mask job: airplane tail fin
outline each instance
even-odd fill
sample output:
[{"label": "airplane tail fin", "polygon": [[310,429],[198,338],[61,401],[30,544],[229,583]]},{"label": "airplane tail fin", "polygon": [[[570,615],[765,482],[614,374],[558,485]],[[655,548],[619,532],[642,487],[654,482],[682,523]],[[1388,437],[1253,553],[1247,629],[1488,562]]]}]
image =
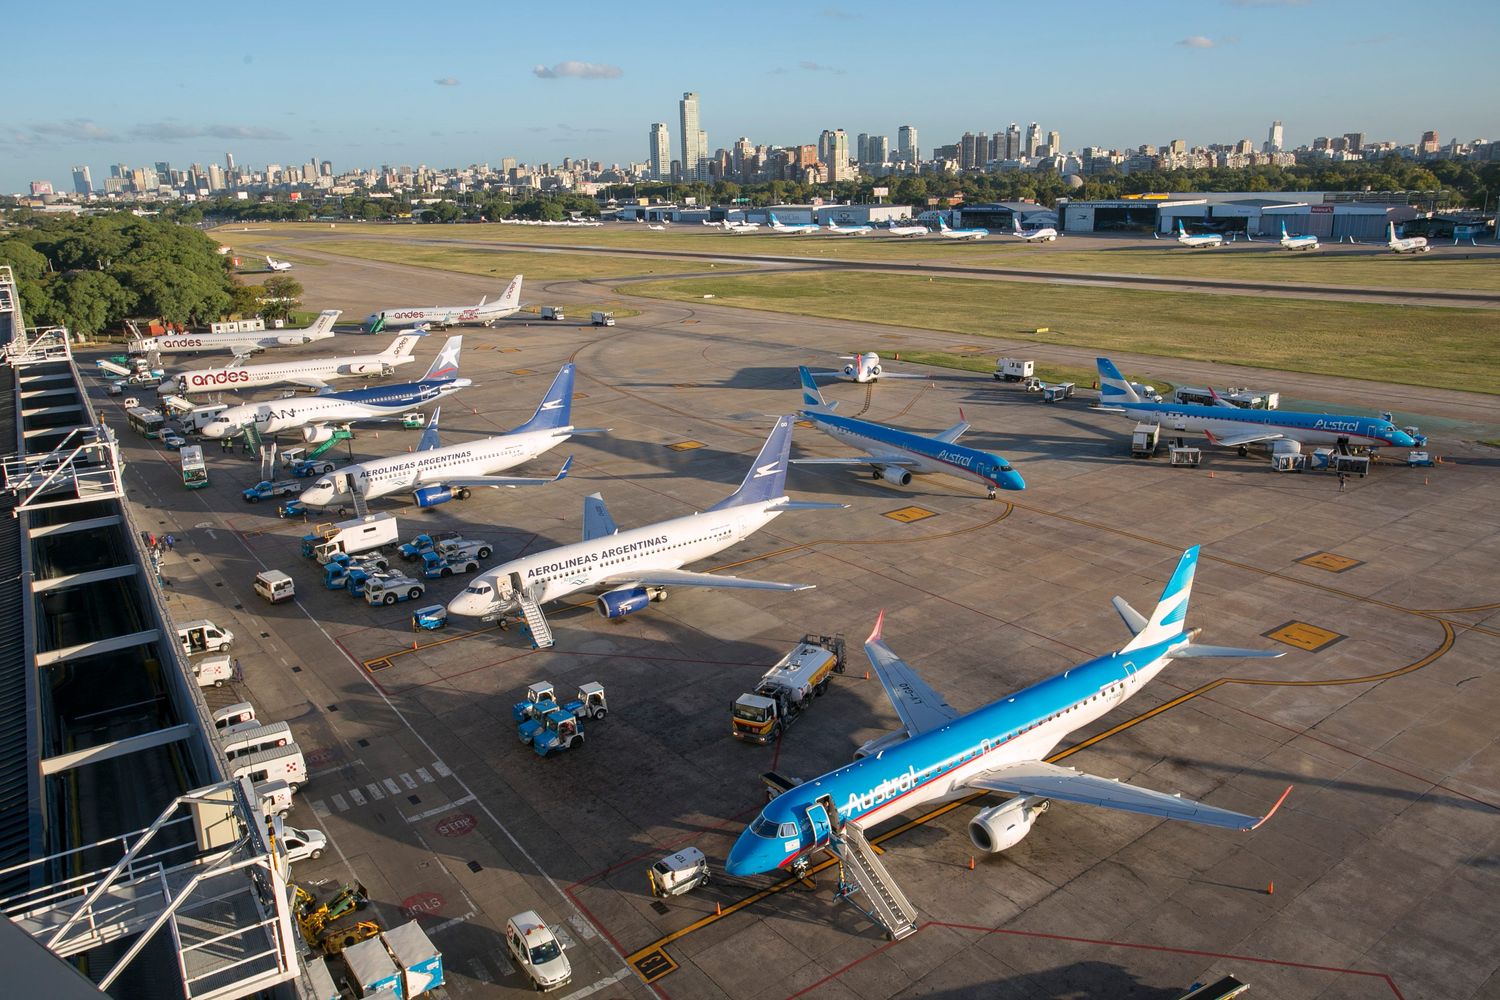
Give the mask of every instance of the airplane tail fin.
[{"label": "airplane tail fin", "polygon": [[571,405],[573,397],[576,365],[570,361],[561,368],[532,418],[515,429],[510,433],[520,433],[539,430],[553,430],[569,426],[571,422]]},{"label": "airplane tail fin", "polygon": [[799,366],[799,377],[802,388],[803,404],[806,409],[814,409],[824,411],[831,411],[836,408],[837,403],[830,404],[825,400],[810,371],[806,366]]},{"label": "airplane tail fin", "polygon": [[1186,616],[1199,555],[1199,546],[1193,546],[1184,552],[1156,607],[1132,640],[1121,649],[1126,651],[1158,643],[1182,633]]},{"label": "airplane tail fin", "polygon": [[517,274],[512,280],[498,301],[498,305],[504,308],[511,309],[517,308],[520,303],[520,298],[523,281],[523,275]]},{"label": "airplane tail fin", "polygon": [[341,314],[341,310],[326,310],[321,312],[308,330],[310,337],[318,339],[333,335],[335,323]]},{"label": "airplane tail fin", "polygon": [[781,416],[778,420],[738,489],[733,494],[708,509],[712,511],[744,505],[763,503],[783,496],[793,427],[791,416]]},{"label": "airplane tail fin", "polygon": [[459,373],[459,362],[462,343],[462,335],[449,337],[422,380],[431,380],[451,378],[456,378]]},{"label": "airplane tail fin", "polygon": [[413,352],[422,335],[418,333],[408,333],[395,338],[383,353],[384,357],[392,359],[409,357]]},{"label": "airplane tail fin", "polygon": [[1142,401],[1139,395],[1110,359],[1099,356],[1096,360],[1100,386],[1100,401],[1102,405],[1126,403],[1137,403]]}]

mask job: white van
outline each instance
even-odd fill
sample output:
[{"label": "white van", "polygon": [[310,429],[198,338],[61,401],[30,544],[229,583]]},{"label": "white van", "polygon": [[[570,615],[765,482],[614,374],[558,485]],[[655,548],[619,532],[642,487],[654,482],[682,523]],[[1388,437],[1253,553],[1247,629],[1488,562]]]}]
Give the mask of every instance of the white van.
[{"label": "white van", "polygon": [[231,761],[267,750],[288,745],[295,742],[289,726],[285,721],[244,729],[221,738],[221,746],[227,758]]},{"label": "white van", "polygon": [[256,720],[256,714],[253,705],[243,701],[212,712],[212,719],[216,735],[220,736],[260,725]]},{"label": "white van", "polygon": [[178,626],[177,633],[181,650],[186,655],[191,655],[208,652],[218,653],[229,651],[234,638],[233,633],[226,629],[221,628],[209,620],[197,620]]},{"label": "white van", "polygon": [[295,597],[294,579],[280,570],[266,570],[257,573],[253,586],[254,591],[273,605]]},{"label": "white van", "polygon": [[259,800],[262,811],[266,817],[283,816],[293,808],[293,796],[291,787],[286,781],[279,780],[254,785],[253,789]]},{"label": "white van", "polygon": [[247,756],[237,758],[231,762],[231,773],[234,778],[248,778],[256,784],[283,780],[294,794],[307,782],[307,770],[304,756],[297,743],[288,744]]},{"label": "white van", "polygon": [[225,682],[233,678],[233,659],[229,656],[219,656],[201,659],[193,663],[192,667],[199,688],[222,687]]}]

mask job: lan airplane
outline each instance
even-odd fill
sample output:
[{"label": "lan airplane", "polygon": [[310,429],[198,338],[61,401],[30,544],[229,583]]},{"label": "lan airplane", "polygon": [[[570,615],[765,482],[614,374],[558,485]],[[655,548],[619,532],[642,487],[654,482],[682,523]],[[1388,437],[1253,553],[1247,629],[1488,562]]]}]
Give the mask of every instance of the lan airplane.
[{"label": "lan airplane", "polygon": [[389,324],[430,324],[438,327],[481,324],[488,326],[519,311],[523,276],[518,274],[512,280],[498,300],[489,303],[487,295],[476,305],[466,306],[399,307],[382,310],[367,317],[365,322],[371,332],[377,332]]},{"label": "lan airplane", "polygon": [[835,842],[844,823],[864,831],[904,813],[978,792],[1014,796],[1002,804],[982,809],[969,822],[969,836],[979,850],[994,854],[1021,841],[1052,800],[1097,806],[1243,831],[1254,830],[1270,818],[1292,790],[1288,788],[1263,816],[1248,815],[1045,762],[1046,758],[1065,737],[1101,718],[1138,692],[1173,660],[1208,657],[1277,657],[1277,652],[1196,645],[1198,630],[1183,627],[1200,549],[1187,549],[1149,620],[1116,596],[1114,605],[1134,637],[1121,648],[962,715],[887,646],[882,637],[883,611],[864,648],[902,723],[902,728],[862,746],[855,762],[794,787],[773,799],[735,842],[725,868],[734,877],[805,869],[813,854]]},{"label": "lan airplane", "polygon": [[850,236],[861,236],[873,232],[873,226],[860,224],[845,226],[841,226],[834,220],[830,218],[828,222],[827,231],[832,234]]},{"label": "lan airplane", "polygon": [[239,405],[222,410],[201,430],[204,436],[215,439],[230,437],[253,425],[261,436],[269,436],[284,430],[301,429],[304,439],[311,444],[330,440],[336,426],[359,420],[391,419],[415,406],[438,399],[471,385],[470,379],[458,377],[461,337],[451,337],[421,381],[332,393],[301,399],[284,399]]},{"label": "lan airplane", "polygon": [[441,447],[438,429],[440,407],[434,410],[416,452],[353,464],[318,479],[298,497],[304,505],[321,508],[337,504],[357,494],[367,501],[398,492],[410,492],[419,507],[431,507],[456,499],[468,499],[471,487],[508,487],[549,484],[565,477],[572,461],[570,456],[556,476],[545,478],[523,478],[495,475],[539,456],[577,433],[604,433],[598,429],[574,428],[570,423],[576,366],[571,362],[563,366],[531,419],[508,433]]},{"label": "lan airplane", "polygon": [[888,236],[902,238],[917,238],[930,235],[931,231],[927,226],[914,224],[912,225],[892,225],[883,231]]},{"label": "lan airplane", "polygon": [[957,240],[981,240],[990,234],[986,228],[973,228],[953,229],[948,226],[945,219],[939,216],[939,234],[945,238]]},{"label": "lan airplane", "polygon": [[399,335],[381,353],[241,366],[238,362],[225,367],[186,371],[170,377],[162,383],[161,390],[175,392],[183,395],[232,389],[245,389],[282,384],[288,384],[318,390],[327,389],[329,380],[339,378],[388,376],[399,366],[415,361],[412,352],[423,335],[417,332]]},{"label": "lan airplane", "polygon": [[291,262],[281,261],[276,260],[269,256],[265,256],[265,261],[270,271],[277,272],[286,272],[291,270],[293,266]]},{"label": "lan airplane", "polygon": [[1033,230],[1027,230],[1022,227],[1019,218],[1012,215],[1013,235],[1027,242],[1055,242],[1059,235],[1056,227],[1043,227]]},{"label": "lan airplane", "polygon": [[469,617],[487,617],[518,610],[530,620],[541,615],[540,605],[584,591],[602,591],[595,606],[602,617],[616,619],[644,609],[652,600],[664,600],[667,586],[691,586],[789,591],[812,589],[810,584],[771,582],[682,570],[683,565],[702,560],[741,542],[785,511],[844,508],[842,504],[791,501],[784,493],[793,418],[780,417],[737,491],[707,510],[621,532],[597,493],[585,498],[583,540],[509,561],[480,575],[447,606],[451,614]]},{"label": "lan airplane", "polygon": [[1388,226],[1388,239],[1386,245],[1388,249],[1397,254],[1408,253],[1425,253],[1430,251],[1429,241],[1424,237],[1413,237],[1397,238],[1394,222],[1390,222]]},{"label": "lan airplane", "polygon": [[1221,400],[1221,405],[1207,405],[1144,401],[1109,358],[1096,358],[1100,389],[1100,411],[1117,413],[1158,424],[1168,432],[1202,432],[1215,445],[1246,450],[1250,444],[1270,444],[1274,452],[1297,452],[1302,445],[1341,445],[1417,447],[1413,436],[1384,418],[1277,410],[1241,409]]},{"label": "lan airplane", "polygon": [[873,477],[897,485],[909,485],[913,474],[945,473],[960,478],[978,482],[987,487],[989,497],[993,499],[998,489],[1021,490],[1025,488],[1024,480],[1005,459],[997,455],[956,443],[971,425],[963,421],[936,436],[928,437],[873,422],[833,414],[838,403],[826,403],[807,367],[799,367],[804,406],[801,416],[835,439],[852,445],[865,453],[865,457],[796,459],[792,464],[869,466],[873,471]]},{"label": "lan airplane", "polygon": [[1281,223],[1281,237],[1279,243],[1281,248],[1293,251],[1310,251],[1319,249],[1320,244],[1316,235],[1308,234],[1296,236],[1289,236],[1284,219]]},{"label": "lan airplane", "polygon": [[779,221],[774,213],[769,213],[770,228],[777,233],[797,235],[813,235],[822,231],[819,225],[812,222],[804,224],[786,224]]},{"label": "lan airplane", "polygon": [[320,313],[311,326],[304,328],[216,333],[174,334],[143,338],[131,342],[129,349],[131,354],[168,354],[207,351],[231,351],[239,358],[268,348],[295,346],[333,337],[335,323],[341,314],[341,310],[327,310]]},{"label": "lan airplane", "polygon": [[840,359],[852,362],[838,371],[819,371],[810,373],[815,376],[840,378],[862,384],[876,382],[880,377],[893,378],[927,378],[920,374],[886,372],[883,368],[880,357],[874,352],[856,354],[852,356],[841,356]]},{"label": "lan airplane", "polygon": [[1177,219],[1177,225],[1178,236],[1176,241],[1183,246],[1195,249],[1218,248],[1223,247],[1224,239],[1221,234],[1189,235],[1181,219]]}]

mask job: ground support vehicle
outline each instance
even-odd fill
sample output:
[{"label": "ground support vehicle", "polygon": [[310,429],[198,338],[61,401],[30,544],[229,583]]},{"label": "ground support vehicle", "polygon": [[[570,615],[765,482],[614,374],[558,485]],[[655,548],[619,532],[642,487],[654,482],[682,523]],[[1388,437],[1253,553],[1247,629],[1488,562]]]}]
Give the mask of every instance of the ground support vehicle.
[{"label": "ground support vehicle", "polygon": [[611,327],[615,326],[615,319],[612,312],[595,311],[591,313],[591,325]]},{"label": "ground support vehicle", "polygon": [[710,880],[710,872],[706,857],[700,849],[690,846],[659,861],[648,869],[648,879],[653,896],[662,898],[680,895],[700,886],[708,884]]},{"label": "ground support vehicle", "polygon": [[303,483],[296,479],[275,481],[262,481],[242,491],[242,497],[246,503],[256,503],[263,499],[268,499],[284,495],[300,493],[304,487]]},{"label": "ground support vehicle", "polygon": [[1046,403],[1054,403],[1063,401],[1073,396],[1076,389],[1076,384],[1070,382],[1045,385],[1041,391],[1041,400]]},{"label": "ground support vehicle", "polygon": [[395,542],[398,536],[398,522],[393,514],[383,512],[363,516],[340,522],[320,524],[312,533],[303,536],[301,549],[304,556],[313,558],[324,565],[340,553],[351,555],[370,551]]},{"label": "ground support vehicle", "polygon": [[446,627],[448,620],[446,605],[438,604],[415,609],[412,614],[412,625],[413,631],[422,630],[438,630]]},{"label": "ground support vehicle", "polygon": [[732,703],[732,732],[735,738],[764,745],[774,740],[811,704],[811,700],[825,691],[834,672],[843,673],[845,668],[845,650],[843,637],[808,634],[761,678],[754,692],[742,695]]},{"label": "ground support vehicle", "polygon": [[440,542],[460,538],[460,533],[456,531],[435,531],[435,532],[419,534],[413,540],[399,544],[398,551],[402,559],[409,561],[420,559],[424,553],[433,550]]},{"label": "ground support vehicle", "polygon": [[999,358],[993,376],[996,381],[1017,382],[1035,379],[1034,362],[1030,360],[1007,358]]},{"label": "ground support vehicle", "polygon": [[234,638],[233,633],[226,629],[222,629],[209,620],[197,620],[178,626],[177,633],[180,647],[185,656],[208,652],[227,652],[231,646]]},{"label": "ground support vehicle", "polygon": [[571,980],[572,970],[561,944],[535,911],[527,911],[508,919],[505,931],[506,944],[516,965],[539,991],[550,991],[567,985]]},{"label": "ground support vehicle", "polygon": [[387,575],[374,575],[364,582],[364,598],[369,605],[392,605],[404,600],[413,600],[422,596],[425,591],[425,583],[398,572],[393,572]]},{"label": "ground support vehicle", "polygon": [[272,604],[294,599],[295,595],[295,584],[293,578],[280,570],[264,570],[256,574],[253,587],[256,593]]},{"label": "ground support vehicle", "polygon": [[543,721],[543,727],[534,736],[530,744],[538,755],[544,757],[555,751],[571,749],[584,743],[585,736],[582,721],[576,716],[565,710],[560,709],[548,714]]},{"label": "ground support vehicle", "polygon": [[1134,429],[1131,442],[1131,456],[1135,458],[1153,458],[1159,445],[1160,429],[1160,424],[1137,423]]}]

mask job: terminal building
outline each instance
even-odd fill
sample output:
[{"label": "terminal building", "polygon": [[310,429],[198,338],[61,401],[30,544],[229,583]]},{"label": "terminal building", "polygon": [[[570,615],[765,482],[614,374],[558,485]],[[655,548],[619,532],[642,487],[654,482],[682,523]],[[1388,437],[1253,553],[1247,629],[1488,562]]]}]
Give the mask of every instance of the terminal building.
[{"label": "terminal building", "polygon": [[1364,200],[1361,193],[1325,192],[1213,192],[1134,196],[1102,201],[1073,201],[1059,198],[1058,213],[1064,231],[1074,233],[1175,233],[1179,220],[1190,230],[1254,236],[1279,236],[1283,222],[1289,233],[1314,235],[1332,243],[1347,237],[1357,241],[1383,240],[1389,223],[1400,225],[1419,216],[1418,210],[1404,201]]}]

